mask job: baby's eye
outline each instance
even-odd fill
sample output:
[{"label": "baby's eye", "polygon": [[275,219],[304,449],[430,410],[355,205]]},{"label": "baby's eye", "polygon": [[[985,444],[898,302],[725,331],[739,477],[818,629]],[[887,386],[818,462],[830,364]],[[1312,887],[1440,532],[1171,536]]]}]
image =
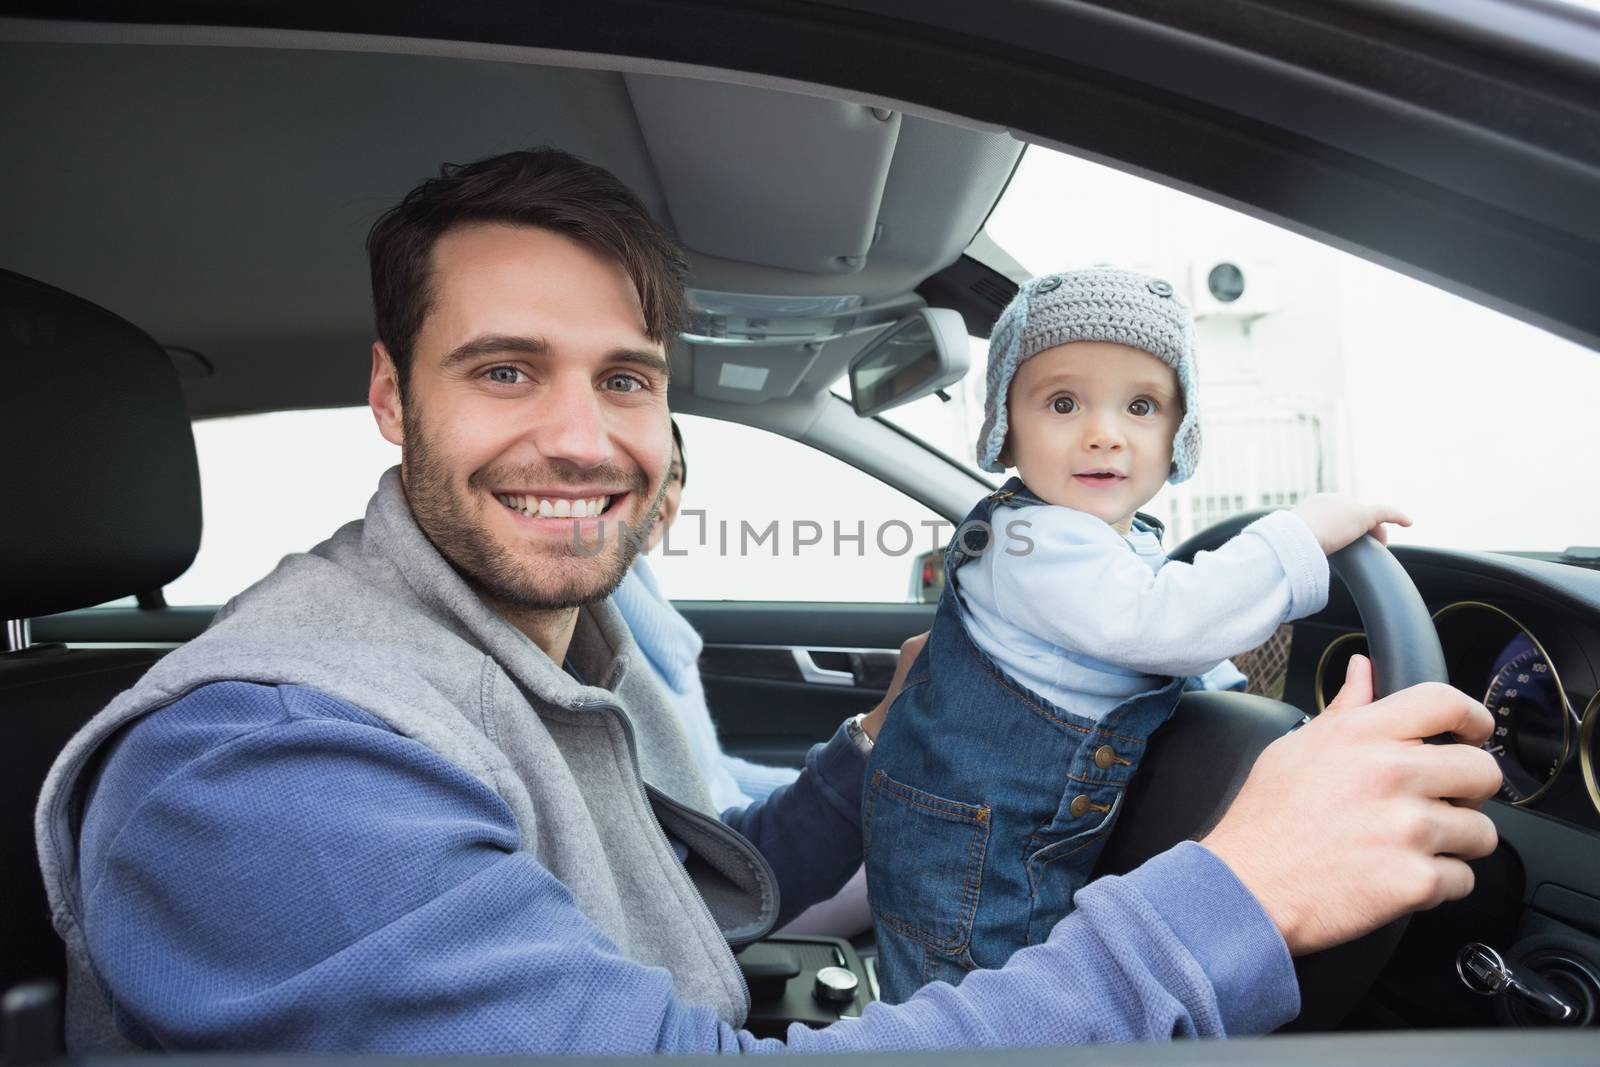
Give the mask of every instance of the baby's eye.
[{"label": "baby's eye", "polygon": [[1130,403],[1128,411],[1135,416],[1146,416],[1154,413],[1156,409],[1155,403],[1147,398],[1140,397]]},{"label": "baby's eye", "polygon": [[1077,405],[1074,399],[1069,396],[1063,396],[1053,399],[1051,406],[1053,411],[1058,414],[1064,415],[1069,414],[1077,409]]},{"label": "baby's eye", "polygon": [[502,365],[490,368],[485,374],[488,379],[498,384],[512,385],[521,383],[526,377],[521,370],[512,366]]}]

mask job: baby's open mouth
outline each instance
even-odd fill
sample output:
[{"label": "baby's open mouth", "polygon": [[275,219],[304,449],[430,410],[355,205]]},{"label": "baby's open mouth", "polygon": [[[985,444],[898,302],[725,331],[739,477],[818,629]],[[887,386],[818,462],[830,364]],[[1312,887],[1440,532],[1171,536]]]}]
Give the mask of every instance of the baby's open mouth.
[{"label": "baby's open mouth", "polygon": [[1074,477],[1099,482],[1108,483],[1122,479],[1125,475],[1112,471],[1091,471],[1079,473]]}]

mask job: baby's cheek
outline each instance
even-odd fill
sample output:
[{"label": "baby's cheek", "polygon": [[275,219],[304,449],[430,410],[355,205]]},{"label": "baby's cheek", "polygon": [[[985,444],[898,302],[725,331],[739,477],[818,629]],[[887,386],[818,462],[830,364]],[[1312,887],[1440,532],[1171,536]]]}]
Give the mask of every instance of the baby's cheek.
[{"label": "baby's cheek", "polygon": [[1166,456],[1169,460],[1172,456],[1174,440],[1178,424],[1172,421],[1169,425],[1165,419],[1159,424],[1153,427],[1146,436],[1149,449],[1153,454]]}]

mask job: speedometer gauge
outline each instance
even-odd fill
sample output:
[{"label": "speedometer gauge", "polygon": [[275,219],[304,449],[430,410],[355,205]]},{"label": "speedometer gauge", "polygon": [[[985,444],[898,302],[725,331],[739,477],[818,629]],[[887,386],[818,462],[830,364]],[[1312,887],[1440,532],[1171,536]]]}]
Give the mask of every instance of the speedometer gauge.
[{"label": "speedometer gauge", "polygon": [[1484,746],[1499,761],[1504,777],[1500,798],[1519,804],[1526,803],[1553,781],[1565,762],[1571,738],[1564,703],[1548,662],[1525,632],[1511,639],[1498,658],[1483,701],[1495,720],[1494,733]]},{"label": "speedometer gauge", "polygon": [[1478,693],[1495,720],[1493,733],[1483,747],[1494,756],[1504,774],[1499,799],[1520,806],[1536,800],[1554,783],[1570,757],[1573,738],[1573,716],[1555,668],[1541,643],[1513,617],[1495,606],[1478,602],[1463,602],[1443,608],[1433,617],[1446,655],[1452,684],[1475,697]]}]

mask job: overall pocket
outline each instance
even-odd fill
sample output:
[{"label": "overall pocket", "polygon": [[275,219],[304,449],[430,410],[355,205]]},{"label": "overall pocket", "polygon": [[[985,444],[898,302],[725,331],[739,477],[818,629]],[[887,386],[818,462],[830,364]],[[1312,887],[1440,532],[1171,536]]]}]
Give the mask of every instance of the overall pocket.
[{"label": "overall pocket", "polygon": [[990,832],[990,808],[939,797],[908,785],[879,770],[873,773],[866,795],[863,816],[863,838],[871,907],[877,923],[942,954],[962,953],[970,938],[980,892],[984,858]]}]

